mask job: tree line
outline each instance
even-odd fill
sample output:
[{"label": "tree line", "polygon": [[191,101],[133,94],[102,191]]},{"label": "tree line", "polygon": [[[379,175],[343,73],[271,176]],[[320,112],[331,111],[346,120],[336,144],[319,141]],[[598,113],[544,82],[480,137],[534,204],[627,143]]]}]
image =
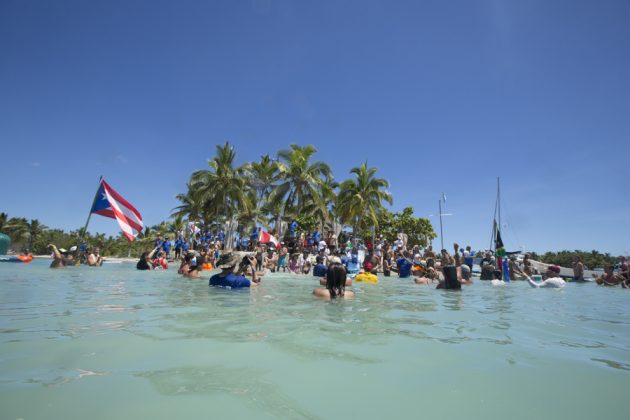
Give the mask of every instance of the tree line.
[{"label": "tree line", "polygon": [[595,250],[590,251],[572,250],[574,251],[564,250],[557,252],[547,252],[543,254],[530,253],[530,258],[547,264],[555,264],[564,267],[572,267],[573,261],[576,256],[581,257],[586,269],[600,268],[609,265],[613,265],[619,262],[619,256],[613,256],[608,253],[601,253]]},{"label": "tree line", "polygon": [[292,144],[289,149],[280,150],[273,159],[268,153],[257,161],[236,165],[236,150],[228,142],[216,146],[216,154],[208,163],[209,168],[193,172],[187,184],[187,191],[175,197],[181,202],[172,215],[199,222],[202,227],[220,226],[231,220],[236,221],[241,231],[246,232],[254,226],[262,226],[267,230],[281,236],[287,232],[282,227],[294,220],[298,222],[299,230],[308,233],[317,228],[321,232],[339,230],[341,226],[350,228],[354,236],[369,237],[380,234],[393,241],[401,228],[409,235],[408,244],[426,246],[436,235],[430,222],[426,219],[413,217],[413,208],[408,207],[401,213],[391,213],[385,208],[385,204],[393,205],[393,198],[389,190],[389,181],[376,176],[378,168],[368,167],[367,162],[350,170],[350,178],[337,183],[329,164],[312,159],[317,151],[313,145],[303,146]]},{"label": "tree line", "polygon": [[208,160],[208,168],[193,172],[186,186],[186,192],[175,195],[180,204],[174,209],[170,220],[145,229],[134,242],[129,243],[123,235],[111,236],[86,232],[82,228],[68,232],[58,229],[50,229],[35,219],[28,220],[20,217],[9,218],[5,212],[0,215],[0,231],[11,236],[15,250],[29,250],[35,254],[47,253],[46,247],[49,242],[65,248],[78,244],[82,237],[88,245],[100,247],[102,255],[119,256],[136,256],[151,245],[156,235],[174,235],[185,230],[188,223],[193,222],[202,229],[220,230],[226,222],[235,221],[239,231],[245,233],[255,226],[260,226],[277,235],[287,233],[281,228],[294,220],[298,222],[300,232],[309,233],[316,229],[323,232],[348,228],[354,236],[369,237],[381,235],[392,242],[401,231],[408,235],[408,245],[426,246],[436,235],[428,219],[414,217],[412,207],[407,207],[400,213],[392,213],[384,207],[393,203],[388,180],[376,176],[377,168],[369,167],[366,162],[350,170],[350,178],[337,183],[329,164],[312,159],[317,151],[313,145],[302,146],[293,144],[287,149],[278,151],[275,158],[267,154],[255,161],[236,166],[236,150],[228,142],[216,146],[215,156]]}]

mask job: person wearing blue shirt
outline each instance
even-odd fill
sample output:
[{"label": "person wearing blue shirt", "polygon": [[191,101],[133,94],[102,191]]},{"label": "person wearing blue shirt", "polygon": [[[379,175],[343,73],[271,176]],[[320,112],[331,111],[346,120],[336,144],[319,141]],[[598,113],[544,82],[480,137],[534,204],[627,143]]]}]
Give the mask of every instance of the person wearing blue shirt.
[{"label": "person wearing blue shirt", "polygon": [[290,223],[289,228],[289,233],[291,238],[295,238],[298,226],[298,223],[294,220]]},{"label": "person wearing blue shirt", "polygon": [[163,242],[160,235],[158,235],[156,241],[155,239],[154,248],[157,248],[158,250],[162,248]]},{"label": "person wearing blue shirt", "polygon": [[259,230],[260,228],[255,227],[251,230],[250,235],[250,240],[253,244],[254,243],[258,240],[259,234]]},{"label": "person wearing blue shirt", "polygon": [[398,274],[400,278],[407,278],[411,276],[411,271],[413,264],[411,260],[409,251],[404,250],[402,257],[397,260]]},{"label": "person wearing blue shirt", "polygon": [[[242,262],[240,257],[236,254],[229,252],[230,253],[223,254],[217,262],[217,268],[222,269],[221,273],[216,274],[211,277],[209,281],[209,286],[228,287],[233,289],[238,288],[245,288],[258,285],[259,281],[255,269],[255,258],[248,256],[243,257]],[[243,275],[235,274],[234,269],[240,260],[241,270],[250,269],[252,274],[252,281],[244,277]]]},{"label": "person wearing blue shirt", "polygon": [[360,265],[358,259],[358,254],[354,253],[353,252],[350,258],[346,263],[346,269],[348,277],[352,278],[357,275],[360,269]]},{"label": "person wearing blue shirt", "polygon": [[168,237],[165,237],[165,239],[162,245],[162,248],[164,251],[167,259],[170,255],[171,243]]},{"label": "person wearing blue shirt", "polygon": [[323,264],[323,260],[322,256],[317,256],[316,259],[316,264],[313,268],[313,276],[320,277],[325,277],[327,272],[327,267]]},{"label": "person wearing blue shirt", "polygon": [[472,270],[474,259],[475,254],[473,250],[472,252],[470,245],[469,247],[468,245],[463,253],[464,263],[465,264]]},{"label": "person wearing blue shirt", "polygon": [[175,258],[178,259],[181,255],[182,246],[184,242],[180,234],[175,242]]}]

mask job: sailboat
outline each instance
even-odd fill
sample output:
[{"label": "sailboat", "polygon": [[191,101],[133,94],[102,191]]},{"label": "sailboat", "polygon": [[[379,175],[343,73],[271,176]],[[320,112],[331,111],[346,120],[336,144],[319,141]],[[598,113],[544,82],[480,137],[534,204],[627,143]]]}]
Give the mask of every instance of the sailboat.
[{"label": "sailboat", "polygon": [[497,193],[493,218],[493,224],[491,245],[490,247],[494,252],[496,260],[496,266],[497,270],[501,271],[502,279],[506,282],[510,281],[509,269],[507,255],[501,236],[500,230],[501,226],[501,213],[500,190],[500,178],[497,176]]}]

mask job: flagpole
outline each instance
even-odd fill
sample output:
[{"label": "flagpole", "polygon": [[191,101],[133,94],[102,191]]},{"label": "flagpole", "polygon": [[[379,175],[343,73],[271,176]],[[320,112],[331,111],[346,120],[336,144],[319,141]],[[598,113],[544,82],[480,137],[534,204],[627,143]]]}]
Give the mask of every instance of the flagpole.
[{"label": "flagpole", "polygon": [[94,208],[94,203],[95,203],[98,197],[98,191],[99,191],[102,179],[102,175],[99,178],[99,187],[98,187],[93,200],[88,217],[81,236],[80,241],[83,239],[87,232],[87,228],[91,217],[92,211],[93,206]]},{"label": "flagpole", "polygon": [[443,240],[443,236],[442,217],[442,213],[441,206],[442,198],[440,198],[439,203],[439,209],[440,227],[440,233],[441,245],[441,249],[444,249]]}]

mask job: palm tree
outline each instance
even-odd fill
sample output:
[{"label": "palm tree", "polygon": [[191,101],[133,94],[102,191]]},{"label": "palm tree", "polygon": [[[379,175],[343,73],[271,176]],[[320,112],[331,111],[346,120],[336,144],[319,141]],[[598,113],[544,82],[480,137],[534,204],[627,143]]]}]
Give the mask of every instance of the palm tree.
[{"label": "palm tree", "polygon": [[4,228],[9,236],[17,243],[23,240],[28,238],[28,223],[26,218],[10,218],[7,222]]},{"label": "palm tree", "polygon": [[186,227],[186,222],[185,222],[183,214],[177,214],[174,218],[169,224],[169,226],[168,230],[173,233],[173,234],[176,239],[179,233],[184,231]]},{"label": "palm tree", "polygon": [[190,183],[187,183],[187,192],[183,194],[177,194],[176,197],[182,204],[175,208],[171,216],[177,217],[181,216],[186,217],[190,220],[197,220],[203,215],[203,203],[200,198],[200,194],[198,190],[194,189]]},{"label": "palm tree", "polygon": [[28,249],[32,251],[33,244],[37,239],[44,231],[48,229],[47,225],[42,224],[36,219],[31,219],[29,223],[27,223],[28,237]]},{"label": "palm tree", "polygon": [[332,171],[326,163],[318,161],[310,162],[311,157],[317,151],[314,146],[310,145],[302,147],[293,143],[290,150],[283,150],[278,153],[279,158],[278,167],[282,182],[274,189],[271,200],[284,203],[282,207],[285,215],[293,217],[305,210],[306,206],[313,203],[324,213],[327,205],[319,190],[325,179],[332,179]]},{"label": "palm tree", "polygon": [[259,224],[263,225],[269,231],[269,225],[267,217],[269,213],[267,208],[261,204],[263,201],[254,189],[249,189],[244,197],[247,202],[247,206],[243,206],[242,210],[238,213],[237,218],[240,224],[248,228]]},{"label": "palm tree", "polygon": [[231,219],[237,211],[247,204],[244,195],[246,185],[242,167],[234,167],[236,152],[227,141],[224,145],[216,145],[217,153],[215,157],[208,161],[211,170],[200,170],[193,173],[190,180],[190,187],[196,193],[203,204],[204,216],[211,217],[224,217]]},{"label": "palm tree", "polygon": [[389,187],[389,182],[382,178],[376,178],[375,175],[377,168],[368,168],[367,161],[360,166],[351,169],[351,173],[356,175],[355,179],[350,179],[343,182],[339,185],[340,192],[338,196],[337,207],[337,212],[343,222],[351,225],[353,229],[353,234],[358,229],[364,229],[370,226],[378,226],[378,214],[384,208],[382,203],[385,201],[391,205],[393,201],[392,195],[388,192],[383,190]]},{"label": "palm tree", "polygon": [[279,177],[278,163],[272,159],[269,155],[262,155],[260,161],[261,162],[253,162],[246,164],[243,168],[244,172],[247,176],[247,182],[251,188],[256,191],[259,201],[259,205],[261,205],[271,192],[275,183]]},{"label": "palm tree", "polygon": [[0,214],[0,232],[2,232],[6,227],[8,219],[8,214],[3,212],[1,213]]}]

